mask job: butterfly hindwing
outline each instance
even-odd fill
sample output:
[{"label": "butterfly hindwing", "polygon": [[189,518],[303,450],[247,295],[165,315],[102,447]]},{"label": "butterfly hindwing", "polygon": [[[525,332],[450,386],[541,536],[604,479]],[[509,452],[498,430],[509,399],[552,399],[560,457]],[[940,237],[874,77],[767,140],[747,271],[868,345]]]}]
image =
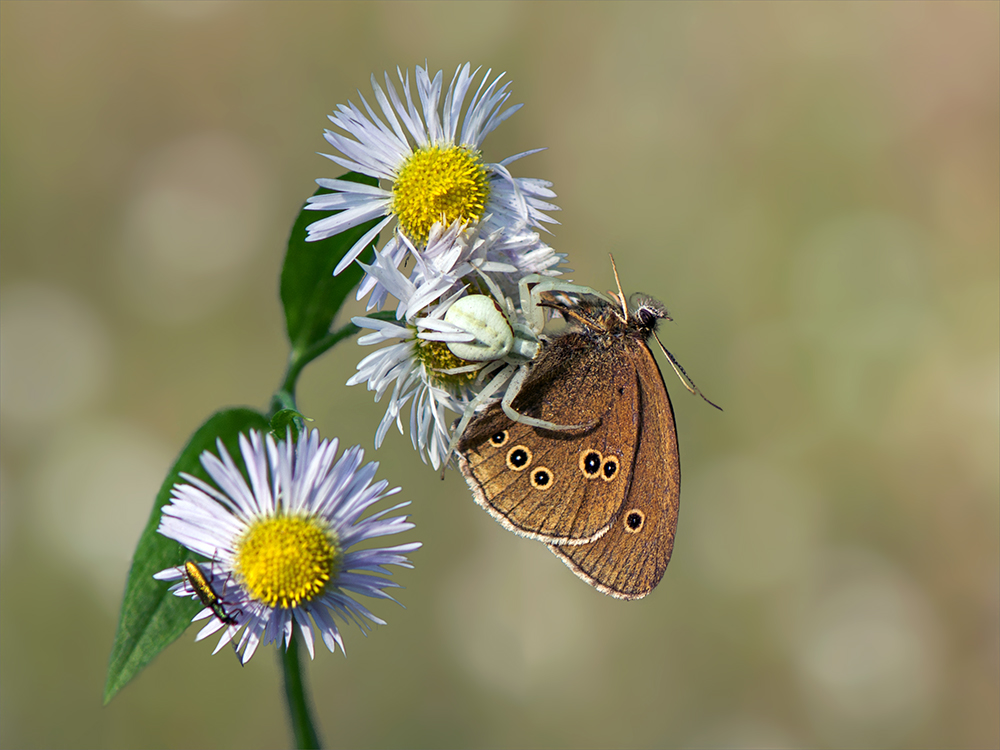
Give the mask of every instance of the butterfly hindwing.
[{"label": "butterfly hindwing", "polygon": [[680,479],[679,457],[672,407],[661,374],[651,353],[644,343],[636,342],[643,350],[633,353],[638,366],[639,404],[638,443],[627,498],[605,534],[591,543],[577,546],[550,545],[550,549],[579,576],[604,593],[620,598],[633,599],[645,596],[660,582],[671,556],[679,509]]},{"label": "butterfly hindwing", "polygon": [[496,403],[472,421],[458,444],[460,468],[472,487],[475,499],[508,529],[550,543],[575,545],[596,539],[606,532],[625,499],[629,467],[633,466],[636,441],[637,406],[629,401],[638,395],[638,374],[635,366],[624,366],[592,348],[583,348],[572,333],[552,339],[529,375],[513,405],[517,412],[560,424],[584,425],[582,429],[563,432],[539,429],[511,420]]}]

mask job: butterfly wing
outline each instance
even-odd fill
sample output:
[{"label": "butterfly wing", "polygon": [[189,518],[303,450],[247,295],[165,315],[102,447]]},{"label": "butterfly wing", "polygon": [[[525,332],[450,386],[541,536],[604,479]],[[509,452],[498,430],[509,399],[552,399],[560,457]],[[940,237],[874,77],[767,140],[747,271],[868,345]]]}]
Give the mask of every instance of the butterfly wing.
[{"label": "butterfly wing", "polygon": [[[539,429],[509,419],[497,403],[472,420],[458,443],[459,465],[477,501],[505,527],[520,534],[552,544],[574,545],[592,541],[605,533],[624,502],[628,481],[628,468],[635,464],[638,376],[635,367],[623,366],[616,352],[595,349],[592,337],[571,331],[550,339],[513,403],[516,412],[562,425],[585,425],[584,429],[564,432]],[[627,340],[618,340],[614,346],[626,346]]]},{"label": "butterfly wing", "polygon": [[636,599],[647,595],[661,580],[671,556],[679,509],[680,477],[679,456],[672,408],[661,373],[648,347],[642,342],[634,340],[633,345],[642,349],[632,353],[637,364],[638,384],[638,416],[637,444],[626,499],[607,532],[595,541],[578,546],[550,545],[550,549],[580,577],[604,593],[621,599]]}]

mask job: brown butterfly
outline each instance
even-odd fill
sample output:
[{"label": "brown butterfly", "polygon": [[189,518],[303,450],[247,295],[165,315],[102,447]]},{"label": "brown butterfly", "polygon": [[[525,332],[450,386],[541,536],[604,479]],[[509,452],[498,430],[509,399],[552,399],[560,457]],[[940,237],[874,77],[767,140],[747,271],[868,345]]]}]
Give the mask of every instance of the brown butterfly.
[{"label": "brown butterfly", "polygon": [[[673,412],[664,381],[647,342],[661,319],[670,319],[664,306],[651,298],[634,294],[630,310],[620,290],[615,301],[595,293],[572,296],[548,291],[539,304],[559,311],[568,327],[558,335],[542,338],[542,347],[511,406],[516,413],[560,425],[580,425],[578,429],[547,430],[512,420],[498,402],[472,418],[458,441],[459,465],[477,502],[509,530],[542,541],[580,577],[605,594],[624,599],[642,598],[660,582],[671,555],[679,510],[680,466]],[[701,395],[675,359],[659,344],[689,391]]]}]

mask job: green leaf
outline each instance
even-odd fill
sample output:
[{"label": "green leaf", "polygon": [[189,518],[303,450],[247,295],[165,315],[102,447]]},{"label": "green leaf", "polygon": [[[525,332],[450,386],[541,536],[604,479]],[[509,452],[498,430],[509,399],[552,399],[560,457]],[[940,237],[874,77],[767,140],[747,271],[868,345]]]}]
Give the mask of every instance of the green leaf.
[{"label": "green leaf", "polygon": [[168,473],[156,497],[152,512],[138,543],[128,577],[115,641],[110,658],[104,697],[105,705],[161,651],[183,633],[201,606],[192,600],[176,597],[168,592],[169,583],[152,579],[153,573],[182,564],[191,555],[180,544],[157,533],[162,506],[169,502],[172,486],[180,481],[179,472],[185,472],[209,480],[198,458],[205,450],[217,451],[215,438],[220,438],[232,456],[239,455],[238,434],[254,429],[264,432],[269,428],[269,422],[263,414],[247,408],[234,408],[217,412],[196,431]]},{"label": "green leaf", "polygon": [[[333,269],[359,238],[380,220],[375,219],[326,239],[314,242],[306,242],[306,226],[337,212],[324,213],[302,208],[290,233],[280,284],[280,295],[285,311],[287,332],[291,343],[294,359],[326,336],[336,315],[347,296],[360,282],[363,275],[362,269],[355,263],[334,278]],[[375,186],[378,179],[355,173],[348,173],[339,179]],[[366,263],[371,262],[375,245],[377,238],[359,257]],[[316,195],[334,192],[323,188],[316,190]]]},{"label": "green leaf", "polygon": [[299,433],[305,430],[305,421],[314,421],[310,418],[306,417],[297,410],[289,408],[278,410],[271,418],[270,423],[270,434],[277,440],[286,440],[287,430],[291,427],[292,439],[296,440]]}]

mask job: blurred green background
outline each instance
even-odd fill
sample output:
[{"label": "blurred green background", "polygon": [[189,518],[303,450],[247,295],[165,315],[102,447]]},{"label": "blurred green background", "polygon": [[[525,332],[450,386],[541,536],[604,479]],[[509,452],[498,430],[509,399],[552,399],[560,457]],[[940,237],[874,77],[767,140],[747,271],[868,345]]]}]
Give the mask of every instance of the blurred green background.
[{"label": "blurred green background", "polygon": [[[549,150],[515,164],[515,174],[553,180],[562,210],[550,244],[569,253],[576,281],[605,289],[613,283],[606,253],[614,251],[624,286],[665,300],[675,319],[661,335],[722,414],[687,394],[668,371],[684,461],[683,505],[673,561],[659,589],[640,603],[615,602],[588,588],[541,545],[505,532],[475,505],[457,472],[442,482],[394,431],[378,454],[384,476],[412,500],[416,569],[400,573],[402,607],[376,602],[374,610],[390,622],[367,637],[346,628],[347,657],[321,652],[309,668],[321,729],[328,746],[411,747],[996,747],[1000,741],[1000,490],[998,142],[998,3],[790,4],[3,3],[0,7],[0,92],[2,512],[0,738],[4,747],[281,747],[289,743],[276,659],[262,650],[245,669],[190,630],[105,708],[100,703],[127,563],[163,474],[192,430],[222,404],[265,406],[281,375],[287,347],[276,289],[286,232],[316,178],[340,172],[320,155],[327,112],[369,88],[369,74],[423,63],[450,76],[465,61],[506,72],[524,109],[485,141],[488,160],[542,145]],[[344,383],[365,351],[349,342],[305,371],[298,403],[325,435],[370,447],[384,405]]]}]

